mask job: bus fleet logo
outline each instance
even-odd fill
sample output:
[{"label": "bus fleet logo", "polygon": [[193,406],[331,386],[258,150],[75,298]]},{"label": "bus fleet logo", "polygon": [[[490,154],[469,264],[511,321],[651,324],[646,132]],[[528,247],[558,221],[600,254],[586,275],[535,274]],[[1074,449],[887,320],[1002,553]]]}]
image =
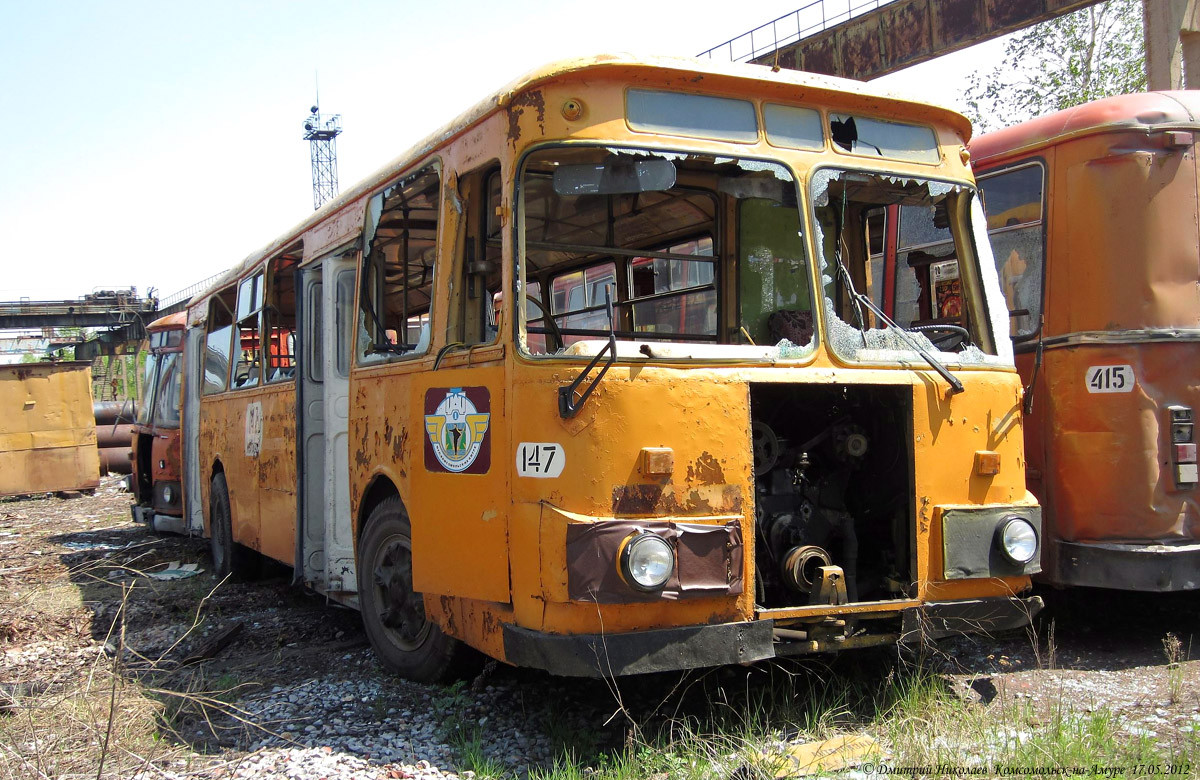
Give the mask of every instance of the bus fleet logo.
[{"label": "bus fleet logo", "polygon": [[427,434],[425,450],[425,466],[432,471],[446,471],[454,473],[486,473],[490,466],[490,449],[487,435],[490,419],[490,396],[487,389],[482,387],[461,388],[432,388],[425,393],[425,427]]}]

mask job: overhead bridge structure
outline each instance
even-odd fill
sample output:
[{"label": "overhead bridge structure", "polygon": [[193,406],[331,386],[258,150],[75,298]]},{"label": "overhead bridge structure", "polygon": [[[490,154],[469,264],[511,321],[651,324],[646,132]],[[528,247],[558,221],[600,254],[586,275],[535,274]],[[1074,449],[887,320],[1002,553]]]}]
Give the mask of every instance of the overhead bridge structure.
[{"label": "overhead bridge structure", "polygon": [[[20,331],[0,340],[0,354],[37,354],[65,347],[74,347],[77,359],[93,359],[100,355],[120,354],[136,350],[136,345],[145,335],[145,326],[160,317],[183,310],[194,295],[210,286],[221,275],[217,274],[179,291],[161,300],[152,291],[147,296],[138,296],[135,288],[95,292],[72,300],[33,301],[28,299],[0,302],[0,331]],[[82,332],[76,337],[52,335],[55,328],[80,328],[93,332],[92,337]],[[41,335],[30,335],[31,331],[42,330]]]},{"label": "overhead bridge structure", "polygon": [[143,324],[158,311],[158,300],[151,296],[139,298],[134,290],[122,290],[93,293],[74,300],[42,301],[21,300],[0,303],[0,330],[27,330],[52,327],[119,328],[136,324]]},{"label": "overhead bridge structure", "polygon": [[[870,80],[1095,4],[1100,0],[812,0],[800,8],[697,55],[864,80]],[[1200,0],[1143,0],[1149,89],[1197,88],[1200,84]]]}]

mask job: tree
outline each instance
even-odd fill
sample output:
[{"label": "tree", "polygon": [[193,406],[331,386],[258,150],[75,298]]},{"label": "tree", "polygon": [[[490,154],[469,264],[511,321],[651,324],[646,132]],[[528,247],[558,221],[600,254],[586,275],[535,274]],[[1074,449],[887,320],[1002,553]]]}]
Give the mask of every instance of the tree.
[{"label": "tree", "polygon": [[994,129],[1104,97],[1145,90],[1142,0],[1106,0],[1013,34],[1006,44],[1003,63],[989,72],[976,71],[970,78],[964,95],[968,116],[979,131]]}]

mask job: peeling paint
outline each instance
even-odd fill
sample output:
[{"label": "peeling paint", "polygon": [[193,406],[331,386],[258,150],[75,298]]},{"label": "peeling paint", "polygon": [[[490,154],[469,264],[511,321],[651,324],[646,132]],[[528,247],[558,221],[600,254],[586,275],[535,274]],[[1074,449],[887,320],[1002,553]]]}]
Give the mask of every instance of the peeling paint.
[{"label": "peeling paint", "polygon": [[520,121],[526,109],[531,108],[536,110],[537,120],[541,134],[545,136],[545,101],[544,94],[539,90],[533,90],[514,97],[509,107],[509,140],[515,144],[521,137]]},{"label": "peeling paint", "polygon": [[705,450],[694,464],[689,466],[688,475],[688,481],[697,481],[705,485],[722,484],[726,482],[722,467],[715,457]]}]

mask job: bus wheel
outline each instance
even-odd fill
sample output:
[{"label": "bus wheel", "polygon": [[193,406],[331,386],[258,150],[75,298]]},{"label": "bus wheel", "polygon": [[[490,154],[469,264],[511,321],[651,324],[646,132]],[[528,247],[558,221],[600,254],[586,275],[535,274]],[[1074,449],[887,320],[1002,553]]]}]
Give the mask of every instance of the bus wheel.
[{"label": "bus wheel", "polygon": [[383,501],[371,512],[359,549],[358,584],[361,609],[365,629],[376,653],[387,667],[406,678],[423,682],[433,682],[462,674],[472,650],[446,634],[426,618],[422,596],[414,592],[412,582],[412,554],[410,521],[399,497],[393,496]]},{"label": "bus wheel", "polygon": [[226,478],[222,471],[214,476],[211,484],[209,521],[210,525],[210,543],[213,562],[213,573],[219,579],[230,577],[235,580],[252,579],[255,574],[256,553],[233,541],[231,508]]}]

